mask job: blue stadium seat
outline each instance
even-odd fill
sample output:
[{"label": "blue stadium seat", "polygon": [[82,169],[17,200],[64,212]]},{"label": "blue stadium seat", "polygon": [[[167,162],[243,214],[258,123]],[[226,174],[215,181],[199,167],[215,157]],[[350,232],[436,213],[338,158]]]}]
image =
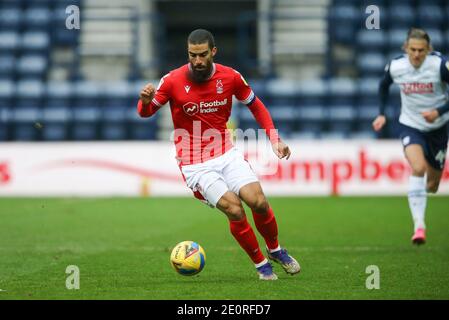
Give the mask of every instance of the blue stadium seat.
[{"label": "blue stadium seat", "polygon": [[34,77],[43,79],[47,70],[48,62],[44,56],[40,55],[24,55],[18,59],[17,64],[17,70],[18,74],[22,77]]},{"label": "blue stadium seat", "polygon": [[402,46],[406,40],[408,31],[408,29],[402,28],[394,28],[396,29],[391,29],[388,34],[388,41],[389,49],[392,50],[401,50]]},{"label": "blue stadium seat", "polygon": [[8,140],[8,136],[9,118],[9,109],[6,107],[4,107],[0,106],[0,141],[4,141]]},{"label": "blue stadium seat", "polygon": [[125,124],[121,123],[103,123],[102,127],[101,128],[101,138],[105,140],[126,140],[127,138],[127,133]]},{"label": "blue stadium seat", "polygon": [[305,127],[307,130],[311,131],[311,128],[316,129],[321,129],[328,120],[328,109],[321,105],[311,106],[301,107],[297,109],[296,114],[300,128],[300,130],[304,130]]},{"label": "blue stadium seat", "polygon": [[98,132],[99,122],[101,118],[101,111],[98,107],[94,106],[75,106],[72,110],[72,120],[73,118],[72,127],[72,139],[77,140],[98,140],[99,136]]},{"label": "blue stadium seat", "polygon": [[6,9],[10,9],[12,8],[16,9],[20,9],[25,1],[26,0],[2,0],[0,3],[0,8]]},{"label": "blue stadium seat", "polygon": [[5,31],[15,31],[20,29],[21,28],[22,20],[22,13],[20,9],[16,8],[6,8],[4,9],[0,9],[0,30]]},{"label": "blue stadium seat", "polygon": [[358,51],[370,51],[375,50],[381,52],[385,47],[388,43],[386,33],[382,30],[359,30],[356,36],[356,41]]},{"label": "blue stadium seat", "polygon": [[426,30],[429,36],[434,50],[442,52],[445,48],[445,41],[443,32],[442,32],[438,29],[428,29]]},{"label": "blue stadium seat", "polygon": [[328,82],[320,79],[314,79],[312,80],[305,80],[298,82],[299,93],[298,102],[297,104],[300,106],[310,106],[323,105],[327,99],[327,95],[329,91],[328,86]]},{"label": "blue stadium seat", "polygon": [[361,107],[365,105],[370,105],[377,104],[379,100],[378,97],[378,92],[380,77],[373,77],[371,78],[360,78],[358,81],[358,88],[357,107]]},{"label": "blue stadium seat", "polygon": [[12,136],[13,140],[22,141],[31,141],[39,139],[39,130],[34,125],[41,120],[41,116],[39,108],[32,106],[28,106],[26,107],[17,107],[10,110],[10,117],[12,124]]},{"label": "blue stadium seat", "polygon": [[71,83],[62,81],[51,81],[47,82],[46,93],[45,105],[49,107],[53,107],[68,108],[71,106],[71,100],[73,92],[73,87]]},{"label": "blue stadium seat", "polygon": [[7,31],[3,32],[2,30],[0,33],[0,53],[14,53],[19,48],[20,42],[20,38],[17,32]]},{"label": "blue stadium seat", "polygon": [[417,6],[428,5],[440,6],[441,5],[447,3],[447,1],[445,0],[415,0]]},{"label": "blue stadium seat", "polygon": [[328,131],[322,134],[320,138],[327,139],[342,139],[347,138],[352,129],[353,125],[356,120],[356,111],[354,107],[346,105],[342,105],[340,106],[330,106],[328,109],[328,122],[327,127]]},{"label": "blue stadium seat", "polygon": [[50,42],[50,38],[47,32],[30,31],[23,33],[21,40],[21,49],[26,51],[27,53],[34,52],[45,52],[49,50]]},{"label": "blue stadium seat", "polygon": [[134,87],[128,82],[123,81],[121,82],[105,83],[103,91],[104,97],[103,102],[103,106],[108,107],[114,107],[116,106],[121,107],[125,107],[130,106],[131,102],[130,96],[138,97],[138,93],[134,92]]},{"label": "blue stadium seat", "polygon": [[299,89],[296,82],[288,79],[275,79],[267,81],[265,94],[267,98],[263,102],[272,107],[279,105],[281,106],[287,104],[294,104],[298,97]]},{"label": "blue stadium seat", "polygon": [[13,81],[11,80],[6,80],[0,79],[0,107],[2,107],[6,108],[11,107],[15,92],[15,85]]},{"label": "blue stadium seat", "polygon": [[15,62],[16,60],[13,54],[0,54],[0,79],[13,79],[15,74]]},{"label": "blue stadium seat", "polygon": [[[102,112],[101,135],[102,139],[109,140],[125,140],[127,137],[126,122],[127,116],[126,112],[130,112],[131,111],[129,107],[121,105],[104,105],[102,108]],[[132,109],[133,112],[136,112],[135,109]]]},{"label": "blue stadium seat", "polygon": [[359,10],[356,6],[352,5],[348,5],[336,5],[330,7],[329,18],[330,22],[329,29],[330,36],[334,41],[346,44],[352,43],[355,35],[355,31],[360,28],[361,22],[361,15]]},{"label": "blue stadium seat", "polygon": [[410,28],[415,23],[416,17],[415,11],[413,7],[409,3],[401,4],[396,2],[390,6],[389,11],[390,15],[389,24],[390,28]]},{"label": "blue stadium seat", "polygon": [[384,6],[390,1],[384,0],[359,0],[358,3],[360,4],[361,8],[365,8],[370,5],[375,5],[379,7]]},{"label": "blue stadium seat", "polygon": [[386,63],[390,62],[392,60],[397,58],[401,56],[406,53],[400,48],[396,48],[398,49],[393,49],[387,53],[386,58]]},{"label": "blue stadium seat", "polygon": [[329,104],[334,105],[339,105],[344,104],[349,105],[353,105],[356,95],[357,89],[355,81],[350,78],[344,78],[338,77],[340,78],[333,78],[329,80]]},{"label": "blue stadium seat", "polygon": [[418,23],[420,27],[425,29],[430,28],[442,28],[445,22],[445,18],[443,10],[441,10],[441,7],[434,5],[429,5],[425,4],[427,5],[422,5],[417,8]]},{"label": "blue stadium seat", "polygon": [[[444,34],[444,40],[446,47],[444,51],[445,54],[444,54],[447,58],[449,54],[449,28]],[[448,20],[449,18],[449,6],[448,8]]]},{"label": "blue stadium seat", "polygon": [[357,121],[363,122],[364,121],[372,122],[378,115],[379,113],[379,106],[376,104],[372,105],[367,105],[359,106],[357,109]]},{"label": "blue stadium seat", "polygon": [[325,140],[343,140],[348,138],[349,131],[345,130],[344,130],[341,128],[336,128],[335,130],[327,131],[321,133],[320,135],[320,139]]},{"label": "blue stadium seat", "polygon": [[301,129],[291,132],[290,137],[290,139],[305,140],[313,140],[318,139],[321,131],[321,128],[310,128],[310,130],[307,128],[301,128]]},{"label": "blue stadium seat", "polygon": [[69,139],[68,133],[71,117],[71,110],[67,107],[63,107],[60,106],[56,107],[45,107],[42,111],[42,123],[44,124],[42,130],[41,128],[43,140],[54,141],[60,141]]},{"label": "blue stadium seat", "polygon": [[378,76],[382,75],[387,62],[385,57],[383,54],[373,53],[369,53],[365,54],[362,54],[357,57],[356,63],[361,76],[363,77]]},{"label": "blue stadium seat", "polygon": [[101,104],[101,89],[102,89],[100,84],[96,82],[84,81],[79,81],[74,83],[73,82],[74,92],[74,103],[76,108],[83,107],[89,107],[94,106],[99,107]]},{"label": "blue stadium seat", "polygon": [[43,82],[38,80],[21,80],[16,83],[16,93],[15,106],[19,108],[37,108],[41,107],[43,96],[44,98],[45,88]]},{"label": "blue stadium seat", "polygon": [[24,20],[25,28],[31,30],[47,30],[50,26],[51,18],[51,12],[48,8],[44,7],[29,7],[24,13]]},{"label": "blue stadium seat", "polygon": [[375,131],[371,129],[367,128],[369,129],[353,131],[349,133],[348,137],[349,139],[368,140],[372,140],[377,138],[377,135]]},{"label": "blue stadium seat", "polygon": [[157,113],[149,118],[140,118],[137,113],[135,108],[129,108],[125,113],[127,116],[127,125],[129,129],[129,138],[133,140],[154,140],[157,138],[158,124],[159,114]]},{"label": "blue stadium seat", "polygon": [[329,123],[334,123],[343,122],[352,123],[355,119],[356,121],[356,111],[354,107],[352,106],[344,105],[340,105],[342,106],[330,106],[328,109],[328,115]]},{"label": "blue stadium seat", "polygon": [[[296,117],[296,107],[292,105],[288,106],[278,106],[270,110],[272,117],[276,127],[281,132],[286,136],[290,134],[295,128],[296,124],[299,121]],[[254,129],[259,129],[260,127],[258,124]]]}]

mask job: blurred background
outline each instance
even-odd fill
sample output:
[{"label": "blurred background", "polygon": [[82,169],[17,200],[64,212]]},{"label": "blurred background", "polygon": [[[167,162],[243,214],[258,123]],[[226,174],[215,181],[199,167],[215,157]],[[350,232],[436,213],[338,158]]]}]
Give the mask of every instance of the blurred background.
[{"label": "blurred background", "polygon": [[[186,62],[186,37],[195,28],[207,28],[214,34],[219,51],[215,61],[234,67],[246,77],[256,93],[270,109],[275,122],[284,137],[292,139],[356,139],[397,138],[395,121],[389,121],[387,129],[377,136],[371,129],[371,122],[378,112],[378,83],[388,60],[401,53],[401,47],[409,27],[421,27],[429,32],[434,48],[444,54],[449,51],[449,2],[442,0],[412,0],[408,1],[356,0],[120,0],[1,0],[0,5],[0,141],[167,140],[172,126],[168,107],[151,119],[138,119],[135,110],[139,92],[145,82],[157,83],[162,75]],[[244,129],[257,126],[251,114],[243,107],[236,107],[232,115],[234,124]],[[380,29],[367,30],[366,21],[370,14],[365,12],[368,5],[377,5],[380,11]],[[387,113],[391,120],[396,118],[400,110],[398,87],[392,86]],[[71,4],[80,8],[80,29],[66,29],[66,21],[72,12],[66,10]]]}]

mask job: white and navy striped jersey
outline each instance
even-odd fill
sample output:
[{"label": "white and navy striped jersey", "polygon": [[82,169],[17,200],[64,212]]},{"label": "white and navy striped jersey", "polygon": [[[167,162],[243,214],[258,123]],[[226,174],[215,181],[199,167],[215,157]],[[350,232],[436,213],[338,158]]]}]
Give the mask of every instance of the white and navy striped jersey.
[{"label": "white and navy striped jersey", "polygon": [[[383,115],[388,94],[389,87],[393,82],[399,85],[401,94],[401,110],[399,122],[410,127],[423,131],[431,131],[439,128],[449,121],[449,99],[447,91],[447,85],[449,82],[449,62],[440,54],[436,52],[431,52],[426,58],[419,68],[415,68],[410,62],[408,55],[405,54],[392,60],[386,67],[384,76],[380,84],[379,91],[381,102],[380,112]],[[440,115],[433,123],[427,123],[420,112],[436,108]]]}]

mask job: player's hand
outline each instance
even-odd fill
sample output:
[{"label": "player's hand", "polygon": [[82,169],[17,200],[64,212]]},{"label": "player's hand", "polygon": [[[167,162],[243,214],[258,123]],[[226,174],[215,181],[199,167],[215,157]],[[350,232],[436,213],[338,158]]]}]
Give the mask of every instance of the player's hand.
[{"label": "player's hand", "polygon": [[291,152],[289,148],[284,142],[280,141],[273,144],[272,145],[273,150],[279,159],[286,157],[286,160],[288,160],[291,154]]},{"label": "player's hand", "polygon": [[140,95],[140,99],[141,99],[143,104],[145,105],[149,104],[152,100],[156,91],[154,87],[150,82],[149,84],[145,85],[143,89],[141,90]]},{"label": "player's hand", "polygon": [[380,131],[384,126],[386,122],[386,117],[384,115],[380,115],[376,117],[372,124],[373,128],[376,132]]},{"label": "player's hand", "polygon": [[421,112],[421,114],[428,123],[433,123],[439,116],[439,114],[437,110],[436,109],[432,109],[430,110]]}]

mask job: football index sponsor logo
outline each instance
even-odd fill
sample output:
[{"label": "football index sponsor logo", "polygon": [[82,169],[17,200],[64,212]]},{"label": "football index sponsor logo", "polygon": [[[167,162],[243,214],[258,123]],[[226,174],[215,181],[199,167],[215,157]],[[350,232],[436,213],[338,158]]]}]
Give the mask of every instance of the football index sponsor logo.
[{"label": "football index sponsor logo", "polygon": [[192,102],[189,102],[185,104],[184,103],[183,108],[184,111],[187,115],[192,116],[199,112],[199,108],[197,104]]},{"label": "football index sponsor logo", "polygon": [[204,114],[209,113],[213,113],[218,111],[218,107],[227,105],[227,98],[224,98],[226,99],[220,101],[218,100],[207,102],[201,101],[199,105],[193,102],[189,102],[183,105],[183,109],[184,111],[187,115],[192,116],[198,113]]}]

